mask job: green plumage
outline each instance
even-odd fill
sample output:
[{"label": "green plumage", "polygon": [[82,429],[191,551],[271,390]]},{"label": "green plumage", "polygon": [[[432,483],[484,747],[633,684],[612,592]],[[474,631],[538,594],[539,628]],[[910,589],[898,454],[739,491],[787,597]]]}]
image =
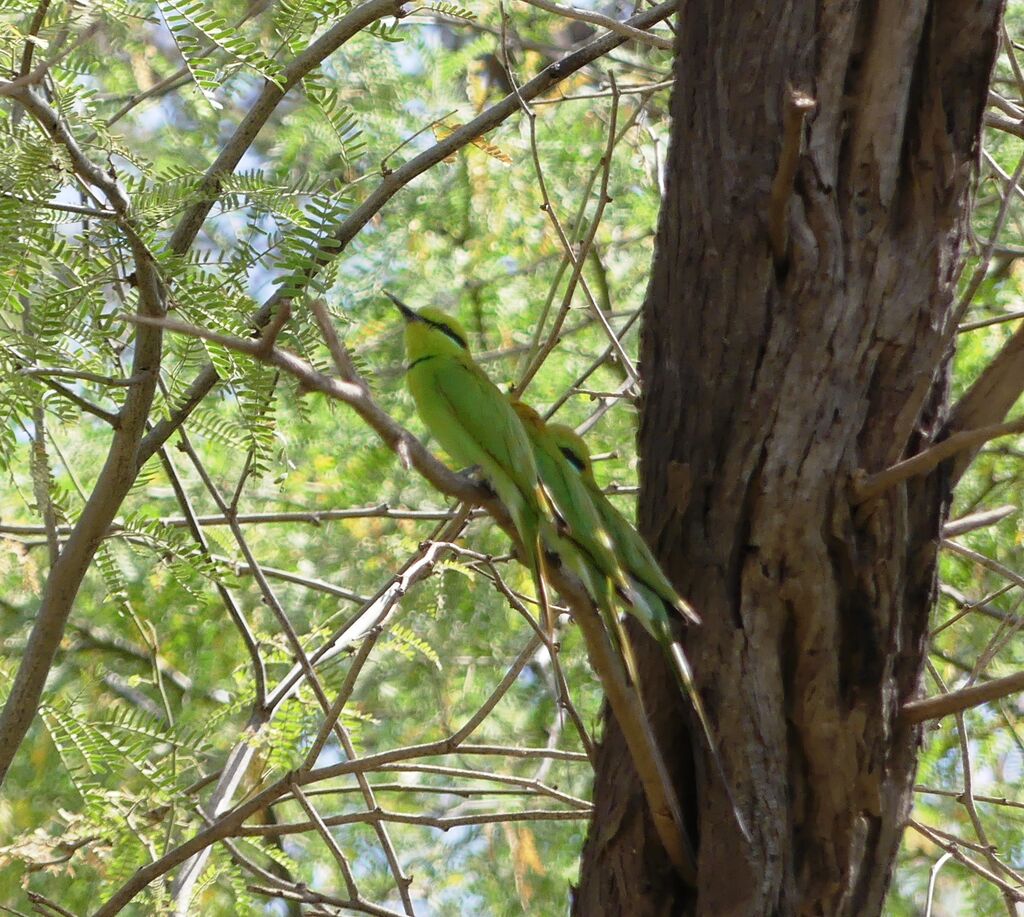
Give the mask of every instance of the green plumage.
[{"label": "green plumage", "polygon": [[406,319],[405,342],[408,361],[406,380],[423,423],[458,466],[477,466],[508,511],[519,535],[542,605],[547,609],[540,544],[541,524],[548,515],[529,438],[506,398],[470,356],[464,331],[457,321],[437,309],[425,308],[415,312],[388,294]]},{"label": "green plumage", "polygon": [[672,620],[676,615],[693,623],[699,623],[699,618],[690,606],[676,593],[645,542],[636,530],[605,496],[595,480],[588,448],[571,427],[559,424],[548,424],[549,435],[569,464],[578,474],[592,502],[597,515],[611,538],[615,553],[625,572],[632,590],[626,606],[663,649],[670,660],[681,689],[689,700],[696,714],[708,748],[732,803],[737,822],[744,835],[749,836],[724,769],[704,706],[693,679],[690,665],[681,646],[673,633]]},{"label": "green plumage", "polygon": [[542,419],[532,408],[520,401],[513,401],[512,406],[530,438],[541,482],[559,518],[554,527],[543,527],[542,534],[545,549],[559,557],[560,561],[582,581],[602,616],[609,635],[617,645],[634,683],[638,677],[632,652],[616,612],[617,593],[630,594],[630,585],[613,549],[612,540],[596,510],[581,477],[568,461]]},{"label": "green plumage", "polygon": [[700,623],[700,619],[687,602],[679,596],[665,575],[646,543],[633,526],[602,492],[594,477],[589,452],[583,440],[570,427],[560,424],[549,424],[548,428],[552,438],[581,479],[605,528],[609,534],[619,561],[626,572],[636,597],[631,610],[651,634],[662,643],[665,631],[674,614],[693,623]]}]

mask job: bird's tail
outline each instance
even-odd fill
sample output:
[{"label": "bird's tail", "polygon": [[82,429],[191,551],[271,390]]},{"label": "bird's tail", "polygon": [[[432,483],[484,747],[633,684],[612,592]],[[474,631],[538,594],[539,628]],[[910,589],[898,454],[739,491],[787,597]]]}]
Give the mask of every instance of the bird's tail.
[{"label": "bird's tail", "polygon": [[611,577],[597,569],[593,565],[589,565],[590,575],[586,584],[601,618],[611,644],[623,662],[630,681],[635,686],[639,686],[639,671],[632,643],[617,609],[617,584]]},{"label": "bird's tail", "polygon": [[692,670],[681,646],[670,633],[667,621],[662,624],[660,641],[668,651],[676,676],[682,690],[689,700],[698,719],[705,743],[711,756],[732,808],[735,820],[745,839],[750,843],[751,837],[733,792],[731,782],[726,774],[717,743],[712,733],[709,720],[692,675]]},{"label": "bird's tail", "polygon": [[522,543],[526,563],[531,573],[548,636],[553,637],[555,623],[549,600],[544,572],[544,555],[541,536],[542,518],[536,509],[523,500],[508,500],[508,508]]}]

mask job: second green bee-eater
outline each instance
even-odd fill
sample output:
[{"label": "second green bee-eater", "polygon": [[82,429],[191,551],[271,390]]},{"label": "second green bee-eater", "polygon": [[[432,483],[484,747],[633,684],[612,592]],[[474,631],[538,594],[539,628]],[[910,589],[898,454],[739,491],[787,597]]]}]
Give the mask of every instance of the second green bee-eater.
[{"label": "second green bee-eater", "polygon": [[633,602],[627,602],[628,608],[669,656],[679,684],[694,709],[710,753],[732,804],[738,825],[745,836],[749,835],[725,772],[704,706],[694,682],[691,668],[682,648],[673,632],[672,619],[677,616],[699,624],[699,617],[672,587],[643,538],[601,490],[594,476],[589,450],[582,438],[571,427],[560,424],[548,424],[548,431],[564,456],[580,476],[599,516],[611,538],[616,555],[624,568],[632,588]]},{"label": "second green bee-eater", "polygon": [[631,595],[630,585],[613,549],[613,542],[590,497],[584,481],[564,455],[545,422],[533,408],[521,401],[513,400],[512,405],[523,424],[531,441],[541,481],[557,515],[555,528],[545,527],[542,531],[545,550],[558,556],[562,563],[580,579],[590,594],[634,681],[637,675],[633,654],[616,612],[617,594]]}]

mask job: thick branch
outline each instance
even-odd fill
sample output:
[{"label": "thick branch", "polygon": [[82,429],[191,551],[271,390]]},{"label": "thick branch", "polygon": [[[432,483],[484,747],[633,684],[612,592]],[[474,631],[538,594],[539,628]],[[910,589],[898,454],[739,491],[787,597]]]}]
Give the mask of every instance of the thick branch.
[{"label": "thick branch", "polygon": [[900,712],[905,722],[914,724],[954,714],[1010,695],[1024,690],[1024,670],[1007,676],[959,690],[907,703]]},{"label": "thick branch", "polygon": [[[949,430],[975,429],[1000,422],[1015,403],[1024,389],[1024,324],[1012,336],[953,408],[947,426]],[[981,443],[958,455],[952,471],[951,484],[956,484],[973,460]]]},{"label": "thick branch", "polygon": [[944,461],[966,452],[973,454],[985,443],[998,437],[1024,432],[1024,417],[1014,421],[958,432],[923,451],[878,473],[853,482],[853,495],[855,503],[862,503],[875,497],[899,483],[914,477],[925,475]]}]

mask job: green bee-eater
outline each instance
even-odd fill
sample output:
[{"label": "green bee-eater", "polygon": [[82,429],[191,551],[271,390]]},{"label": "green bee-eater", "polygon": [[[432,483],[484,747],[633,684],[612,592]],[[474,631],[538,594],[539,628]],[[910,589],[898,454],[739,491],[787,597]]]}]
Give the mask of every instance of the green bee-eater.
[{"label": "green bee-eater", "polygon": [[454,318],[435,308],[412,309],[387,292],[405,320],[405,347],[408,360],[406,381],[424,425],[457,464],[478,467],[508,511],[521,541],[527,566],[531,571],[545,617],[549,616],[543,573],[540,531],[543,523],[552,524],[546,496],[541,488],[531,444],[524,427],[505,397],[470,356],[465,331]]},{"label": "green bee-eater", "polygon": [[519,417],[531,441],[540,479],[557,515],[555,527],[545,526],[542,531],[545,550],[559,557],[560,561],[582,581],[602,616],[610,637],[619,650],[634,684],[638,678],[632,651],[616,612],[617,593],[632,597],[630,585],[613,549],[612,540],[591,499],[584,481],[565,456],[540,415],[524,402],[513,400],[511,405]]},{"label": "green bee-eater", "polygon": [[604,526],[611,538],[616,555],[626,572],[632,591],[628,608],[665,651],[671,660],[681,688],[691,703],[699,721],[707,745],[733,807],[737,823],[745,836],[749,836],[724,769],[703,703],[694,682],[690,665],[672,630],[672,618],[677,615],[698,624],[699,618],[689,605],[676,593],[645,542],[636,530],[602,492],[594,477],[589,450],[582,438],[570,427],[562,424],[549,424],[548,429],[551,437],[569,463],[578,473]]},{"label": "green bee-eater", "polygon": [[594,477],[589,451],[584,441],[572,428],[562,424],[549,424],[548,428],[552,437],[568,461],[579,474],[600,518],[611,537],[617,557],[626,571],[637,598],[632,610],[647,630],[660,642],[664,642],[665,629],[675,614],[693,623],[700,623],[700,619],[687,602],[679,596],[661,569],[646,543],[636,530],[602,492]]}]

